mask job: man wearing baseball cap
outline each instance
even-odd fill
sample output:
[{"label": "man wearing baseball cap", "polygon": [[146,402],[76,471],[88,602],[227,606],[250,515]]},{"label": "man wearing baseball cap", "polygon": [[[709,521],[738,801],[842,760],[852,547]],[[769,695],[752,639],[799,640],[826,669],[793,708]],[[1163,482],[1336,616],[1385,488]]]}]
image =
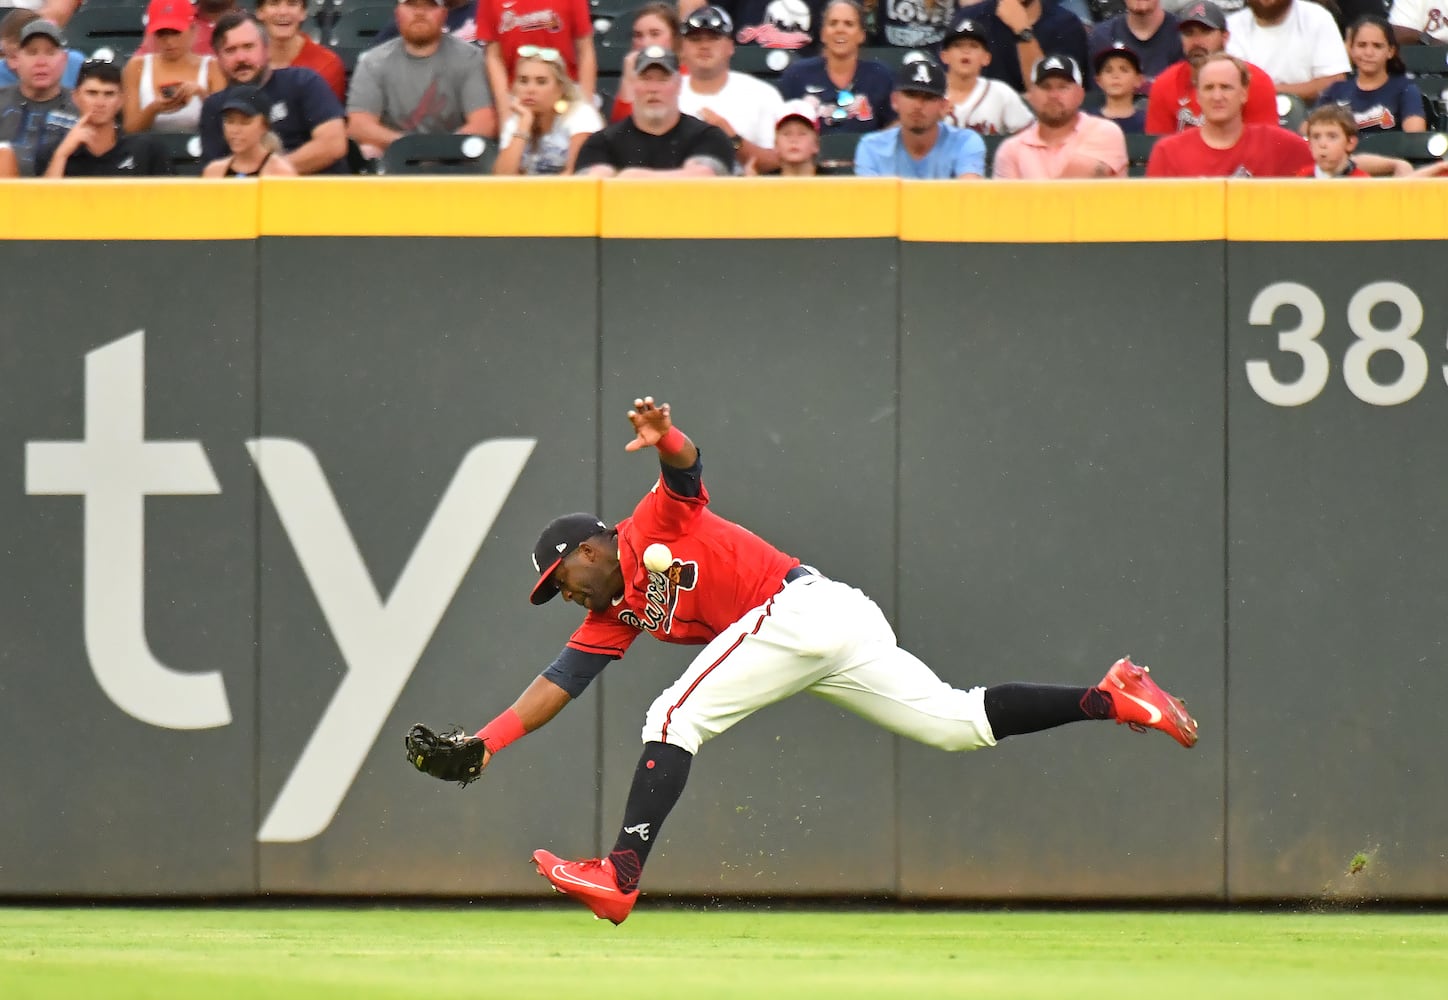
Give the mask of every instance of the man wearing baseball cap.
[{"label": "man wearing baseball cap", "polygon": [[34,20],[21,30],[13,58],[18,83],[0,89],[0,143],[8,143],[16,157],[20,177],[35,176],[37,163],[50,155],[81,118],[68,90],[61,85],[65,40],[60,28],[48,20]]},{"label": "man wearing baseball cap", "polygon": [[903,64],[898,71],[891,100],[898,119],[898,125],[862,137],[855,151],[855,173],[859,176],[891,176],[912,179],[982,178],[985,173],[985,145],[980,136],[972,130],[946,124],[944,120],[950,109],[946,96],[945,72],[934,63],[924,59]]},{"label": "man wearing baseball cap", "polygon": [[643,48],[635,58],[634,102],[630,117],[591,134],[581,147],[575,165],[575,174],[607,177],[652,176],[707,177],[731,175],[735,164],[734,146],[719,127],[681,113],[678,102],[682,83],[674,51],[656,45]]},{"label": "man wearing baseball cap", "polygon": [[774,128],[783,100],[778,91],[767,82],[731,69],[731,61],[735,48],[732,19],[721,7],[705,6],[691,13],[683,22],[680,55],[685,72],[680,92],[680,110],[721,129],[731,141],[739,163],[754,162],[761,173],[771,171],[778,165],[774,150]]},{"label": "man wearing baseball cap", "polygon": [[1054,54],[1042,58],[1033,69],[1027,98],[1036,113],[1037,122],[1004,141],[996,153],[993,176],[1006,179],[1086,179],[1124,176],[1128,160],[1124,134],[1112,120],[1082,114],[1080,110],[1085,94],[1081,68],[1072,57]]},{"label": "man wearing baseball cap", "polygon": [[[1150,90],[1145,132],[1158,135],[1175,133],[1202,125],[1202,112],[1196,96],[1197,74],[1208,56],[1225,50],[1229,36],[1226,18],[1219,7],[1210,0],[1195,0],[1177,13],[1179,34],[1184,58],[1157,75]],[[1275,85],[1264,70],[1246,63],[1251,78],[1243,120],[1250,124],[1276,124],[1278,120]]]}]

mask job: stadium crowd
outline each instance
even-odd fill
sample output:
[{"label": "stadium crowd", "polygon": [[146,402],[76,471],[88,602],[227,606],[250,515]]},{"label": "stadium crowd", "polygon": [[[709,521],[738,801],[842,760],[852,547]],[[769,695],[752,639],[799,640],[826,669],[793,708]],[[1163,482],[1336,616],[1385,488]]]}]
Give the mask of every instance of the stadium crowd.
[{"label": "stadium crowd", "polygon": [[484,169],[503,175],[689,176],[850,174],[915,178],[1274,177],[1436,176],[1448,172],[1448,112],[1448,12],[1432,0],[990,0],[966,5],[937,0],[682,0],[609,11],[605,0],[400,0],[256,0],[250,9],[228,0],[0,0],[0,46],[0,177],[146,176],[182,173],[213,177]]}]

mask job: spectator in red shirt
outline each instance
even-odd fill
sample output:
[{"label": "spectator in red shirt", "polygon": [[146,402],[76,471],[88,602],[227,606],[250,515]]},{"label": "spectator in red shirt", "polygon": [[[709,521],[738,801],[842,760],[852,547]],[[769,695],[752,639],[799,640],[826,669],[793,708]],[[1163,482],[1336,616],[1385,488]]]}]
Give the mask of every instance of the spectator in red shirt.
[{"label": "spectator in red shirt", "polygon": [[270,41],[269,52],[270,65],[274,70],[290,66],[311,69],[320,75],[341,102],[346,100],[346,71],[341,59],[335,53],[314,41],[302,29],[307,19],[307,0],[256,0],[256,17],[263,25]]},{"label": "spectator in red shirt", "polygon": [[1251,76],[1247,64],[1224,53],[1215,53],[1208,57],[1197,72],[1197,97],[1203,116],[1202,126],[1160,139],[1152,150],[1147,169],[1147,177],[1291,177],[1314,165],[1307,141],[1276,124],[1248,123],[1243,119]]},{"label": "spectator in red shirt", "polygon": [[589,0],[478,0],[476,20],[476,39],[485,45],[485,62],[489,88],[493,94],[507,95],[515,72],[518,48],[526,44],[558,51],[565,61],[569,75],[578,85],[585,100],[592,101],[596,87],[597,67]]},{"label": "spectator in red shirt", "polygon": [[[1201,125],[1202,113],[1196,98],[1197,72],[1210,55],[1224,51],[1229,37],[1223,12],[1210,0],[1197,0],[1177,14],[1184,59],[1172,65],[1156,77],[1150,90],[1145,131],[1149,134],[1170,134]],[[1265,71],[1247,62],[1250,78],[1244,120],[1250,124],[1278,124],[1275,85]]]}]

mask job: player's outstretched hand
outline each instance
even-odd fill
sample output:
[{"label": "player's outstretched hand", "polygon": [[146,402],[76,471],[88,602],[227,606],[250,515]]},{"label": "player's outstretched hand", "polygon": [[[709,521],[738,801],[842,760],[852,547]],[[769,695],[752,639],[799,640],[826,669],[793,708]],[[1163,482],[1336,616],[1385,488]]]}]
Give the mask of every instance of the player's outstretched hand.
[{"label": "player's outstretched hand", "polygon": [[414,724],[404,738],[408,761],[418,770],[442,780],[455,781],[464,786],[480,778],[492,756],[482,739],[467,735],[456,729],[439,733],[422,724]]},{"label": "player's outstretched hand", "polygon": [[656,445],[672,427],[669,403],[656,404],[652,395],[634,400],[633,408],[627,414],[636,434],[635,438],[626,445],[626,450],[635,451]]}]

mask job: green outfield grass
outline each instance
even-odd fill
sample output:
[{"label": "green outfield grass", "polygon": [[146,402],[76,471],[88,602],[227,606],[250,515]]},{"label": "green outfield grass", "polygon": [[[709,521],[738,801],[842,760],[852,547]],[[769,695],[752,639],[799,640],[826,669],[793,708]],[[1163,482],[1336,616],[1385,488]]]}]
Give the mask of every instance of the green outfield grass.
[{"label": "green outfield grass", "polygon": [[0,996],[3,1000],[162,998],[194,1000],[459,997],[500,1000],[764,997],[817,998],[969,997],[975,1000],[1144,996],[1155,998],[1442,998],[1448,991],[1448,917],[1442,914],[1292,913],[825,911],[673,909],[645,904],[620,928],[570,909],[419,908],[327,909],[0,908]]}]

